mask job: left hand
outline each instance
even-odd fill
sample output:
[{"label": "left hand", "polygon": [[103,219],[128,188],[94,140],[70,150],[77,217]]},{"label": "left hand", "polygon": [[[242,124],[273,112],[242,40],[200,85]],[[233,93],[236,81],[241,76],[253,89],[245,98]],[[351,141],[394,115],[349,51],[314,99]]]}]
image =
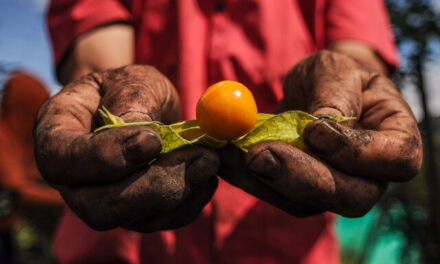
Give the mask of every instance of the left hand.
[{"label": "left hand", "polygon": [[409,107],[391,81],[381,74],[369,72],[350,57],[330,51],[320,51],[302,60],[289,72],[284,85],[284,98],[279,106],[279,112],[295,109],[306,111],[316,116],[325,115],[354,116],[359,118],[348,127],[328,120],[318,120],[311,123],[304,131],[305,142],[311,152],[305,153],[286,143],[274,141],[257,144],[246,155],[230,146],[219,151],[222,164],[220,176],[240,188],[296,216],[306,216],[326,211],[330,211],[346,216],[356,217],[365,214],[379,199],[385,190],[388,182],[398,182],[407,181],[414,177],[420,169],[422,160],[422,148],[421,137],[414,117]]},{"label": "left hand", "polygon": [[166,123],[176,122],[179,118],[180,106],[178,95],[174,87],[168,79],[153,67],[144,65],[128,65],[123,67],[89,74],[69,84],[47,102],[40,111],[34,131],[36,160],[42,174],[51,185],[58,190],[68,206],[89,226],[98,230],[107,230],[120,227],[141,232],[152,232],[167,229],[172,229],[186,225],[196,218],[211,198],[217,187],[216,173],[220,162],[214,151],[200,146],[193,146],[179,149],[160,156],[161,138],[156,132],[145,126],[129,126],[110,129],[94,134],[93,130],[103,124],[98,121],[98,108],[104,106],[127,122],[140,121],[160,121]]}]

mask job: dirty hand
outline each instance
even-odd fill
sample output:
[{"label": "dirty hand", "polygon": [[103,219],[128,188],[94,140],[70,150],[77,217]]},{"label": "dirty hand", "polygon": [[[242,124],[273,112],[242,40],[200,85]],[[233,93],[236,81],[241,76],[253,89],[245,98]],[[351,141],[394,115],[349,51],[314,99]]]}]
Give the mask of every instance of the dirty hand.
[{"label": "dirty hand", "polygon": [[[336,115],[357,117],[356,121],[347,126],[323,119],[312,122],[304,131],[305,144],[311,152],[305,153],[283,142],[264,142],[253,147],[246,156],[230,146],[218,152],[223,163],[219,174],[231,183],[260,198],[296,216],[306,216],[329,210],[347,216],[360,216],[366,213],[378,200],[385,190],[388,182],[398,182],[407,181],[414,177],[420,168],[422,160],[422,146],[420,134],[413,114],[401,95],[388,78],[377,73],[370,72],[348,56],[329,51],[321,51],[310,56],[301,61],[290,71],[284,84],[284,98],[278,107],[279,112],[296,109],[305,111],[317,116]],[[234,170],[238,165],[240,170]]]},{"label": "dirty hand", "polygon": [[187,224],[195,218],[210,199],[217,186],[216,174],[219,164],[218,156],[212,151],[202,147],[190,147],[177,150],[166,155],[158,155],[161,149],[161,140],[158,134],[146,127],[132,126],[110,129],[94,134],[93,130],[102,125],[97,113],[98,108],[105,106],[114,114],[119,116],[126,121],[160,121],[166,123],[178,121],[180,113],[180,105],[176,91],[170,82],[154,68],[147,66],[132,65],[87,75],[69,84],[49,100],[40,111],[34,132],[36,161],[42,174],[48,182],[58,189],[68,205],[83,221],[94,229],[105,230],[121,226],[136,231],[147,232],[178,227]]}]

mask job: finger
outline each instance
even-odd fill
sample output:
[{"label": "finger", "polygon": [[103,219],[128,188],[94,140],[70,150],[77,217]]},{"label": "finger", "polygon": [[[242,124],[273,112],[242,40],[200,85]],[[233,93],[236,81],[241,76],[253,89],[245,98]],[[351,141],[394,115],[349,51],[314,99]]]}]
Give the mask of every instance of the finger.
[{"label": "finger", "polygon": [[168,123],[178,122],[180,115],[180,104],[178,95],[172,83],[161,73],[153,67],[142,65],[130,65],[109,71],[103,72],[98,81],[103,92],[103,95],[101,104],[105,106],[114,114],[119,116],[123,116],[130,112],[130,117],[126,117],[125,121],[143,121],[146,114],[148,119]]},{"label": "finger", "polygon": [[255,176],[248,172],[246,166],[243,166],[245,155],[237,148],[231,145],[227,145],[226,147],[218,150],[218,152],[221,162],[221,166],[218,175],[231,184],[266,202],[291,214],[297,217],[304,217],[324,212],[323,210],[304,203],[304,201],[298,202],[290,199],[276,190],[256,178]]},{"label": "finger", "polygon": [[420,169],[422,158],[422,146],[421,139],[416,122],[408,106],[399,93],[385,77],[377,76],[371,80],[367,88],[364,92],[364,104],[363,115],[359,122],[358,129],[353,129],[334,122],[319,120],[310,124],[304,131],[305,143],[313,152],[343,172],[390,181],[407,181],[414,177]]},{"label": "finger", "polygon": [[[109,130],[96,135],[90,133],[94,128],[94,116],[100,101],[100,87],[96,78],[97,74],[86,76],[68,85],[45,105],[39,115],[34,133],[36,158],[37,163],[42,174],[51,184],[75,184],[104,182],[121,177],[127,173],[123,168],[134,169],[136,161],[149,158],[160,150],[160,142],[157,135],[150,130],[143,128],[126,128],[115,130]],[[133,158],[133,161],[127,160],[125,156]],[[126,147],[124,143],[129,143]],[[135,155],[137,151],[140,155]]]},{"label": "finger", "polygon": [[288,106],[311,113],[315,115],[332,115],[347,116],[351,115],[358,116],[361,112],[362,104],[361,99],[362,88],[368,74],[361,68],[359,64],[349,57],[345,55],[329,51],[320,51],[306,58],[295,66],[289,73],[284,84],[284,92],[285,96],[283,101],[284,109]]},{"label": "finger", "polygon": [[[95,229],[106,230],[120,226],[127,226],[138,221],[143,221],[144,225],[143,230],[156,230],[172,220],[168,216],[174,216],[173,212],[183,203],[192,192],[194,186],[206,181],[215,176],[219,165],[218,159],[215,153],[205,148],[199,147],[190,147],[177,150],[161,157],[155,161],[146,169],[142,169],[127,177],[106,185],[81,186],[75,187],[58,186],[59,191],[71,209],[87,224]],[[196,170],[201,170],[194,178],[192,173]]]},{"label": "finger", "polygon": [[218,184],[218,179],[215,175],[207,180],[194,186],[192,192],[178,208],[172,221],[165,226],[162,227],[162,230],[179,228],[188,224],[195,220],[209,201],[211,200],[217,188]]},{"label": "finger", "polygon": [[199,215],[208,202],[209,202],[214,194],[218,184],[218,180],[217,177],[213,176],[206,181],[194,186],[192,191],[176,210],[164,213],[136,221],[124,226],[124,228],[135,231],[146,233],[163,230],[176,229],[187,225],[195,220]]},{"label": "finger", "polygon": [[283,142],[266,142],[254,146],[249,152],[246,158],[249,174],[259,181],[265,184],[291,201],[302,204],[307,205],[324,210],[328,210],[346,216],[351,217],[360,216],[368,212],[381,196],[387,186],[382,182],[369,179],[362,177],[358,177],[345,174],[333,169],[319,160]]},{"label": "finger", "polygon": [[129,128],[121,128],[116,131],[109,130],[95,135],[91,133],[96,127],[97,122],[94,117],[100,103],[107,105],[110,110],[122,115],[126,121],[157,120],[164,111],[171,115],[175,116],[178,106],[174,89],[167,79],[151,67],[135,66],[128,66],[122,68],[86,76],[68,85],[45,105],[37,121],[35,136],[37,163],[44,177],[53,184],[76,184],[108,182],[128,174],[142,164],[149,161],[159,152],[161,147],[159,136],[153,131],[145,127]]},{"label": "finger", "polygon": [[128,175],[133,172],[140,166],[146,165],[149,161],[157,156],[161,149],[161,142],[157,133],[150,129],[145,127],[121,127],[103,131],[97,134],[90,133],[79,135],[75,133],[63,131],[56,129],[47,132],[45,136],[37,141],[38,146],[36,156],[36,160],[45,179],[53,184],[64,185],[74,185],[107,183]]}]

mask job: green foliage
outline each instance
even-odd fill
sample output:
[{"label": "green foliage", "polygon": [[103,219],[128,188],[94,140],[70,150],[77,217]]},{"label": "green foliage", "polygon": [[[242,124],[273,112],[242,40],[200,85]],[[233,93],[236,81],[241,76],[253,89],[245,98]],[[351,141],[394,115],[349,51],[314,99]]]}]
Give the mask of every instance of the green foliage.
[{"label": "green foliage", "polygon": [[170,125],[161,124],[160,122],[138,122],[126,123],[120,118],[110,113],[107,109],[103,108],[100,112],[105,124],[106,125],[95,130],[95,134],[103,130],[125,126],[146,126],[157,132],[161,136],[162,145],[161,154],[164,154],[181,147],[192,144],[200,144],[212,147],[213,148],[219,148],[227,144],[227,141],[217,140],[201,132],[200,128],[195,121],[191,120]]},{"label": "green foliage", "polygon": [[[253,146],[258,143],[265,141],[273,141],[275,140],[282,141],[304,150],[306,149],[302,137],[303,131],[307,125],[318,118],[301,111],[290,111],[277,115],[265,114],[258,114],[256,125],[249,133],[237,139],[230,142],[246,152]],[[95,134],[106,129],[115,128],[125,126],[146,126],[154,130],[160,135],[162,142],[162,148],[161,153],[164,154],[186,145],[195,144],[199,144],[214,148],[220,148],[226,145],[227,141],[215,139],[203,133],[195,120],[190,120],[169,125],[165,125],[158,122],[138,122],[126,123],[120,118],[112,114],[105,108],[99,111],[104,121],[105,125],[95,130]],[[355,118],[349,117],[328,116],[327,119],[342,123],[345,123]]]}]

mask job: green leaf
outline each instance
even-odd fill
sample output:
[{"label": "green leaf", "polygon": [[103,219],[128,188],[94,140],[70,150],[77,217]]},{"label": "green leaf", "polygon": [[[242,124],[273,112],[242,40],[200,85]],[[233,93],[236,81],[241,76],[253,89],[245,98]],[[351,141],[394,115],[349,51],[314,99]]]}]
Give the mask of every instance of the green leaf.
[{"label": "green leaf", "polygon": [[177,133],[184,138],[188,140],[192,140],[202,136],[204,135],[204,133],[200,128],[198,125],[196,120],[188,120],[190,121],[186,121],[173,124],[170,125],[173,130]]},{"label": "green leaf", "polygon": [[110,113],[107,108],[103,106],[101,110],[100,108],[99,111],[103,118],[105,124],[108,125],[125,125],[125,122],[121,118]]},{"label": "green leaf", "polygon": [[[307,150],[302,137],[304,129],[307,125],[318,118],[302,111],[290,111],[276,115],[259,113],[255,127],[247,134],[230,142],[246,152],[253,146],[258,143],[266,141],[282,141],[292,145],[302,150]],[[222,140],[218,140],[204,133],[198,125],[196,120],[191,120],[168,125],[157,122],[140,122],[126,123],[120,118],[110,113],[105,107],[99,111],[104,121],[105,125],[95,130],[95,133],[108,129],[125,126],[146,126],[156,131],[160,136],[162,140],[162,148],[161,153],[163,154],[186,145],[195,144],[199,144],[214,148],[220,148],[227,144],[227,141]],[[355,117],[323,116],[322,119],[328,119],[343,123],[347,123]]]},{"label": "green leaf", "polygon": [[231,142],[234,144],[245,152],[248,152],[249,149],[256,144],[265,141],[282,141],[290,144],[304,150],[305,146],[302,140],[302,134],[305,127],[311,122],[318,119],[310,114],[300,111],[289,111],[278,115],[273,116],[264,120],[244,137],[238,140]]},{"label": "green leaf", "polygon": [[263,113],[258,113],[257,118],[256,124],[255,127],[259,126],[262,123],[266,120],[270,118],[275,116],[276,115]]},{"label": "green leaf", "polygon": [[103,118],[105,125],[95,130],[94,133],[98,133],[104,130],[124,126],[146,126],[157,132],[161,136],[162,146],[161,153],[164,154],[181,147],[192,144],[201,144],[213,148],[219,148],[227,144],[227,141],[223,141],[215,139],[203,133],[195,120],[193,120],[177,123],[170,125],[165,125],[159,122],[138,122],[126,123],[120,118],[110,113],[107,109],[103,108],[103,110],[98,110]]}]

